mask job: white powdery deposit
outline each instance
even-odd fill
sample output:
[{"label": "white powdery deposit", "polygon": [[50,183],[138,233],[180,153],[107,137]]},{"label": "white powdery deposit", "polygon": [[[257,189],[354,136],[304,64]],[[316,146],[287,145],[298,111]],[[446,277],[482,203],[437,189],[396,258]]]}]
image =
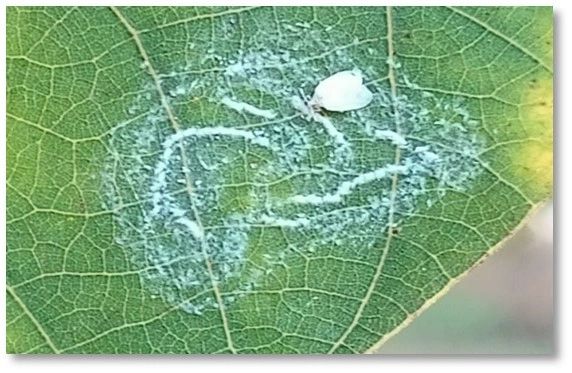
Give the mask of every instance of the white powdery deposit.
[{"label": "white powdery deposit", "polygon": [[263,117],[269,119],[273,119],[278,115],[274,111],[270,110],[261,109],[254,106],[250,104],[243,102],[236,101],[228,97],[224,97],[221,101],[221,103],[232,109],[242,113],[245,112],[257,116]]},{"label": "white powdery deposit", "polygon": [[[273,40],[275,50],[245,46],[233,55],[218,53],[214,45],[204,52],[204,62],[185,61],[180,70],[161,76],[161,83],[168,87],[164,104],[153,102],[153,95],[145,91],[128,110],[132,119],[116,127],[109,145],[110,152],[104,174],[109,209],[113,210],[117,229],[116,243],[128,249],[145,285],[155,294],[195,316],[219,307],[230,307],[239,298],[251,294],[265,284],[266,274],[316,255],[335,255],[342,260],[368,260],[381,233],[397,223],[392,216],[405,215],[420,210],[420,196],[427,205],[438,202],[447,190],[466,190],[481,171],[475,159],[485,144],[476,134],[479,125],[461,100],[439,98],[402,78],[403,93],[394,98],[385,82],[367,83],[372,92],[371,103],[358,110],[335,114],[318,112],[302,98],[311,93],[321,79],[335,71],[350,71],[357,67],[354,51],[360,48],[371,49],[367,43],[350,42],[342,46],[324,43],[321,34],[297,24],[295,30],[305,30],[310,37],[286,44],[280,39]],[[172,105],[183,129],[174,130],[162,105]],[[197,97],[208,103],[206,109],[185,113],[186,105]],[[270,109],[241,101],[236,97],[257,97],[256,102],[273,103]],[[223,305],[212,297],[212,285],[221,285]],[[374,66],[358,66],[371,79],[379,73]],[[402,74],[398,63],[389,59],[399,78]],[[217,64],[207,69],[201,64]],[[224,110],[224,121],[217,115]]]}]

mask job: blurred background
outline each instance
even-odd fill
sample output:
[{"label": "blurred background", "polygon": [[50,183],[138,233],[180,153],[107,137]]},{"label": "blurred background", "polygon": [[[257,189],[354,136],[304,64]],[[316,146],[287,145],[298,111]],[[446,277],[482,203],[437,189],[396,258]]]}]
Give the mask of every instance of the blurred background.
[{"label": "blurred background", "polygon": [[549,203],[538,210],[525,227],[482,264],[474,269],[445,295],[408,326],[382,346],[377,352],[382,354],[554,354],[553,259],[553,204]]}]

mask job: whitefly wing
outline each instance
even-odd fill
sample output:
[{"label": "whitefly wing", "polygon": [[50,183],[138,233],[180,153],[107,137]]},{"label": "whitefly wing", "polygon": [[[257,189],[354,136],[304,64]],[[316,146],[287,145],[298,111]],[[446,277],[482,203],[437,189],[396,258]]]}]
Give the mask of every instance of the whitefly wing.
[{"label": "whitefly wing", "polygon": [[373,100],[373,94],[363,83],[363,76],[359,70],[348,70],[336,73],[321,81],[316,87],[312,98],[309,104],[321,107],[327,110],[341,112],[359,109],[368,105]]}]

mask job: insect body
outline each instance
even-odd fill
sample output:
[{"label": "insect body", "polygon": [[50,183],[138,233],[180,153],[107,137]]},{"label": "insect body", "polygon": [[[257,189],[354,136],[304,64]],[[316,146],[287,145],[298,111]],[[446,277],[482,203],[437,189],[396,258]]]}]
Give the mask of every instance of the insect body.
[{"label": "insect body", "polygon": [[316,86],[313,96],[309,102],[309,106],[316,111],[322,108],[331,111],[342,112],[360,109],[368,105],[373,100],[373,94],[363,83],[363,76],[358,69],[344,71],[338,72],[323,80]]}]

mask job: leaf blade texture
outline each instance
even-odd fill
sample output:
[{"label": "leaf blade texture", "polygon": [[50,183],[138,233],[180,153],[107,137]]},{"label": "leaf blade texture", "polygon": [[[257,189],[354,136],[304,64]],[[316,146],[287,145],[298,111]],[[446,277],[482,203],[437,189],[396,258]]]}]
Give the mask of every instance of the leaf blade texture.
[{"label": "leaf blade texture", "polygon": [[[9,7],[7,14],[7,243],[7,348],[10,353],[364,353],[399,330],[514,231],[534,207],[552,195],[552,9],[539,7],[495,8],[401,7],[243,8],[174,7],[135,8]],[[366,108],[344,113],[316,112],[305,103],[319,81],[337,72],[359,68],[374,99]]]}]

